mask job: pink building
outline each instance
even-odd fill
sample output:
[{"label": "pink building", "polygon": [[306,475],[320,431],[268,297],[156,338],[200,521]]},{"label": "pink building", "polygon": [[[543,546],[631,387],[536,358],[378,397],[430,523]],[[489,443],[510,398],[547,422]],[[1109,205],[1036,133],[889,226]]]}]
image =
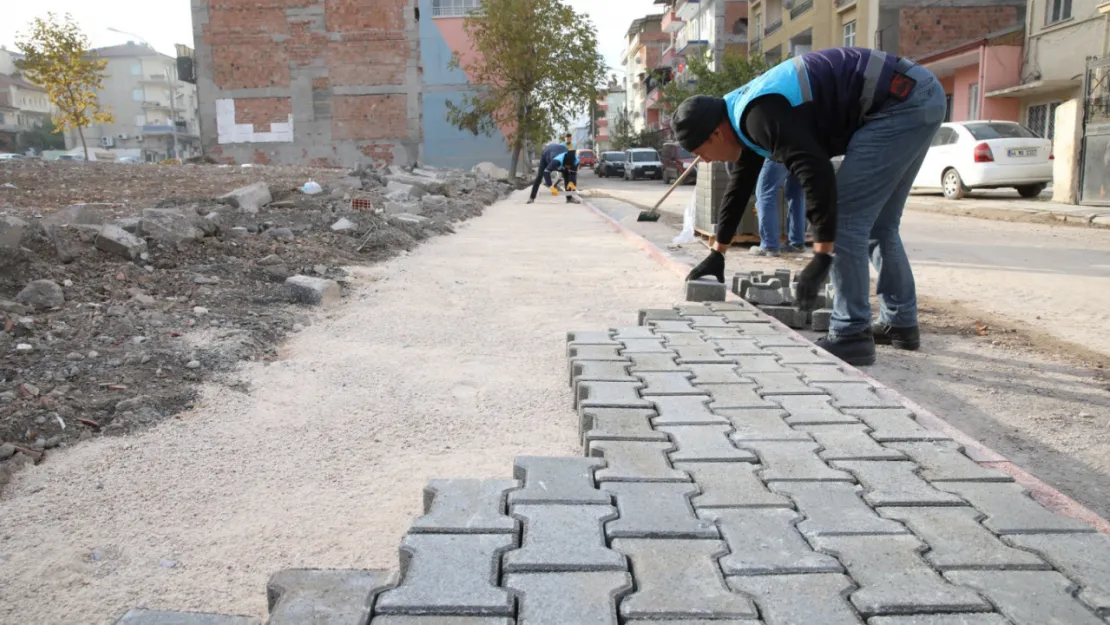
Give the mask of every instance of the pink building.
[{"label": "pink building", "polygon": [[988,93],[1020,83],[1024,34],[1024,25],[1018,24],[976,39],[918,57],[914,60],[934,73],[942,82],[948,101],[947,121],[963,121],[981,119],[1020,121],[1021,103],[1017,98],[985,97]]}]

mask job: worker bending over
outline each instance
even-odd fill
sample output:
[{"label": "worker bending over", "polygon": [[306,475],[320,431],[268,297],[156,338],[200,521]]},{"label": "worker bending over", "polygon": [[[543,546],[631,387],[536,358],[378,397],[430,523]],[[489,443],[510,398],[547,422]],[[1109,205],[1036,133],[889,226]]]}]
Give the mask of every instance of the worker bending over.
[{"label": "worker bending over", "polygon": [[553,160],[558,156],[566,153],[569,149],[569,141],[564,144],[554,143],[548,144],[542,151],[539,165],[530,196],[530,199],[526,202],[529,204],[533,203],[537,196],[540,184],[546,180],[546,186],[551,187],[550,173],[548,172],[548,168]]},{"label": "worker bending over", "polygon": [[558,184],[553,184],[551,175],[557,171],[565,183],[565,189],[567,193],[567,203],[580,203],[572,194],[577,191],[577,171],[579,163],[576,152],[572,149],[553,158],[544,173],[545,185],[551,188],[554,196],[558,196]]},{"label": "worker bending over", "polygon": [[[696,96],[681,104],[672,121],[680,145],[708,161],[736,162],[720,211],[715,242],[709,256],[690,273],[690,279],[711,275],[724,282],[724,258],[767,158],[784,164],[801,183],[807,196],[807,217],[814,229],[814,258],[797,276],[797,305],[812,310],[823,282],[830,273],[836,292],[829,332],[817,345],[852,365],[870,365],[875,361],[875,344],[891,344],[898,349],[917,349],[920,341],[914,278],[898,229],[910,188],[946,111],[945,94],[934,74],[906,59],[863,48],[832,48],[808,53],[783,62],[723,98]],[[869,303],[869,258],[878,271],[877,291],[881,306],[878,322],[872,325]],[[839,171],[835,173],[829,158],[844,155]]]}]

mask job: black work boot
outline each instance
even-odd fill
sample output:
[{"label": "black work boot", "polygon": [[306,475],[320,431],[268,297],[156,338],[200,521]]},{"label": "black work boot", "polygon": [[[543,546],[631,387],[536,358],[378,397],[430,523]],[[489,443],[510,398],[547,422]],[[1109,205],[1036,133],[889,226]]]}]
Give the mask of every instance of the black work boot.
[{"label": "black work boot", "polygon": [[816,341],[816,345],[849,364],[853,366],[866,366],[874,364],[876,359],[875,339],[870,329],[853,335],[828,335]]},{"label": "black work boot", "polygon": [[872,328],[875,344],[880,345],[891,345],[897,349],[912,351],[919,349],[920,345],[920,332],[918,326],[898,327],[882,323],[875,323]]}]

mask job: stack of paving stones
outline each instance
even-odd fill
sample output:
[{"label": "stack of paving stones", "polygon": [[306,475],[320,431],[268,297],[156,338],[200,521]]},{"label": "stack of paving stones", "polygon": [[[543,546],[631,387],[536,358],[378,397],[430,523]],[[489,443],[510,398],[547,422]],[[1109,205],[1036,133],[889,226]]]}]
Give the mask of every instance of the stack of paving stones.
[{"label": "stack of paving stones", "polygon": [[[524,457],[516,459],[513,480],[443,480],[430,483],[424,493],[425,511],[401,542],[399,574],[378,571],[285,571],[269,583],[270,625],[882,625],[1105,625],[1110,622],[1110,537],[1041,506],[1005,474],[976,463],[945,435],[923,427],[899,401],[782,330],[751,304],[733,302],[641,311],[639,326],[568,334],[569,376],[585,457]],[[127,625],[259,625],[255,619],[195,614],[134,612],[118,622]]]},{"label": "stack of paving stones", "polygon": [[[744,300],[756,305],[764,312],[794,329],[809,329],[823,333],[828,330],[831,317],[834,293],[832,285],[826,280],[823,286],[824,292],[818,299],[816,310],[811,312],[801,310],[797,307],[794,295],[796,286],[790,269],[780,269],[770,273],[759,271],[752,271],[746,274],[736,274],[733,279],[732,292]],[[707,300],[695,300],[688,297],[691,301],[709,301]]]}]

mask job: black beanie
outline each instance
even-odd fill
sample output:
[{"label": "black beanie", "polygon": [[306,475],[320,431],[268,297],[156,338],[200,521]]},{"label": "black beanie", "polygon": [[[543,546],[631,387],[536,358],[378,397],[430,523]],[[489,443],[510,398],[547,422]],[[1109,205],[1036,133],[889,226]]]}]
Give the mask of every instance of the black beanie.
[{"label": "black beanie", "polygon": [[691,152],[704,144],[727,116],[727,107],[724,99],[708,96],[698,95],[690,98],[681,104],[673,115],[672,122],[676,139],[684,149]]}]

